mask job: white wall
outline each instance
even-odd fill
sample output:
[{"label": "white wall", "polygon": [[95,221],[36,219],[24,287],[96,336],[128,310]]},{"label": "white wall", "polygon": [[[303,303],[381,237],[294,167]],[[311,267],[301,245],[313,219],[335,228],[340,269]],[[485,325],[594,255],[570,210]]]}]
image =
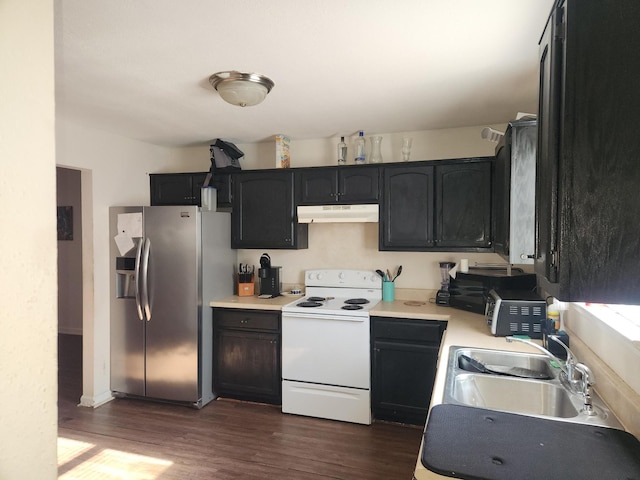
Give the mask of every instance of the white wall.
[{"label": "white wall", "polygon": [[309,248],[301,250],[290,250],[248,249],[238,250],[238,262],[253,264],[258,268],[260,255],[265,252],[269,254],[273,265],[282,266],[281,277],[282,283],[304,286],[304,270],[319,268],[378,269],[394,271],[399,265],[403,266],[402,274],[396,281],[396,288],[433,290],[439,288],[440,282],[439,261],[449,261],[458,263],[461,258],[467,258],[472,266],[475,262],[504,263],[499,255],[490,253],[446,252],[378,252],[378,223],[326,223],[326,224],[309,224]]},{"label": "white wall", "polygon": [[[375,133],[382,137],[381,150],[384,163],[401,161],[401,142],[404,135],[413,139],[410,161],[421,160],[431,160],[494,155],[496,144],[483,139],[480,134],[484,126],[470,127],[399,133]],[[337,147],[340,137],[322,139],[300,140],[292,139],[290,150],[292,168],[312,166],[320,166],[337,165]],[[241,160],[243,169],[275,168],[275,141],[256,144],[236,144],[246,154]],[[354,146],[353,137],[344,139],[348,146],[347,164],[353,164]],[[367,153],[370,149],[370,134],[365,132]],[[507,125],[493,125],[498,131],[505,131]]]},{"label": "white wall", "polygon": [[56,119],[57,161],[59,166],[82,170],[83,222],[83,285],[84,295],[83,310],[83,393],[81,404],[87,406],[98,405],[110,399],[109,374],[109,248],[108,210],[110,206],[135,205],[149,205],[149,173],[165,171],[201,171],[209,168],[208,149],[205,157],[189,154],[191,149],[172,149],[143,143],[80,125],[60,116]]},{"label": "white wall", "polygon": [[0,283],[0,479],[34,479],[45,480],[57,478],[56,440],[57,436],[57,328],[55,178],[53,12],[53,2],[35,2],[19,0],[3,0],[0,4],[0,125],[0,199],[2,270]]}]

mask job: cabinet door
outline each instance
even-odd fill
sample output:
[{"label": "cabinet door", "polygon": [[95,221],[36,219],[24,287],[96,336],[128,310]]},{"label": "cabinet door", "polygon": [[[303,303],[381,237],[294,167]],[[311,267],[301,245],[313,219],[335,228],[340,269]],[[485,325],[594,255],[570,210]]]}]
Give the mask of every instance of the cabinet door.
[{"label": "cabinet door", "polygon": [[361,167],[352,166],[301,169],[296,173],[299,191],[299,204],[310,205],[366,203],[377,203],[379,196],[379,168],[372,166]]},{"label": "cabinet door", "polygon": [[207,175],[207,171],[203,173],[195,173],[191,175],[191,183],[193,202],[194,205],[202,206],[201,190]]},{"label": "cabinet door", "polygon": [[383,167],[383,196],[381,204],[381,222],[379,226],[379,250],[390,250],[399,251],[408,250],[421,251],[434,246],[433,230],[434,196],[434,166],[421,165],[423,166],[413,166]]},{"label": "cabinet door", "polygon": [[307,169],[302,169],[297,173],[297,177],[300,191],[300,204],[317,204],[317,205],[336,203],[338,200],[338,188],[337,171],[333,168],[311,168]]},{"label": "cabinet door", "polygon": [[377,317],[372,317],[371,322],[372,350],[372,409],[375,418],[423,425],[431,399],[431,395],[435,377],[439,347],[447,323],[439,321]]},{"label": "cabinet door", "polygon": [[354,203],[377,203],[379,196],[379,168],[373,167],[348,167],[346,168],[338,168],[338,201],[345,204]]},{"label": "cabinet door", "polygon": [[437,220],[436,231],[436,246],[441,247],[466,248],[489,248],[491,244],[491,161],[481,161],[436,166],[436,216]]},{"label": "cabinet door", "polygon": [[422,425],[425,421],[431,397],[434,382],[439,348],[438,344],[432,345],[424,345],[391,341],[375,341],[373,351],[373,371],[372,394],[373,414],[376,419],[386,419]]},{"label": "cabinet door", "polygon": [[229,173],[216,173],[213,177],[213,184],[216,189],[217,207],[231,207],[232,201],[232,193],[231,189],[232,181],[232,175]]},{"label": "cabinet door", "polygon": [[509,243],[510,195],[510,186],[513,130],[510,126],[505,133],[503,144],[499,146],[497,151],[493,179],[493,207],[492,218],[493,244],[495,252],[508,257],[510,247]]},{"label": "cabinet door", "polygon": [[640,62],[627,62],[629,52],[640,51],[640,30],[636,29],[640,11],[640,2],[633,0],[618,0],[614,2],[582,2],[578,0],[565,0],[556,7],[540,44],[541,88],[539,115],[541,126],[538,162],[537,225],[539,230],[536,264],[540,289],[562,301],[605,303],[640,304],[640,198],[637,193],[640,182],[640,137],[637,133],[637,116],[640,109],[640,90],[634,87],[640,74]]},{"label": "cabinet door", "polygon": [[200,190],[194,193],[193,184],[193,174],[188,174],[180,173],[178,174],[151,174],[150,179],[151,205],[190,205],[199,204]]},{"label": "cabinet door", "polygon": [[217,395],[228,395],[233,397],[257,401],[264,401],[277,404],[281,403],[280,353],[279,334],[226,329],[218,329],[215,334],[214,359],[214,390]]},{"label": "cabinet door", "polygon": [[564,9],[555,9],[549,19],[540,42],[539,85],[538,140],[536,159],[536,236],[535,271],[553,283],[557,281],[558,221],[558,177],[560,120],[562,100],[562,77],[563,47],[562,36],[557,33],[563,23]]},{"label": "cabinet door", "polygon": [[291,248],[307,248],[307,224],[297,225],[295,213],[293,181],[293,172],[287,171],[265,171],[234,175],[233,196],[232,227],[232,248]]}]

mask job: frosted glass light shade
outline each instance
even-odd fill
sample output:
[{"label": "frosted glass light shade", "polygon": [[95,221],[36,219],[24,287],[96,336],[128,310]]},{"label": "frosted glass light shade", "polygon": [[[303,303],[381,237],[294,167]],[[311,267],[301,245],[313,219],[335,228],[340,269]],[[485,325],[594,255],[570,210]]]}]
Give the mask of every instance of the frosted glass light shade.
[{"label": "frosted glass light shade", "polygon": [[225,101],[231,104],[244,107],[256,105],[262,102],[275,84],[268,78],[258,74],[231,71],[229,72],[219,72],[211,76],[209,80],[211,84]]}]

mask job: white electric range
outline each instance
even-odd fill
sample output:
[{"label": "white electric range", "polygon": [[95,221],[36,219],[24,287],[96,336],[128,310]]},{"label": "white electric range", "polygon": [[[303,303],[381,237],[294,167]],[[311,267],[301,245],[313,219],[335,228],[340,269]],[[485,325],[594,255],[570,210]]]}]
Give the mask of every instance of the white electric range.
[{"label": "white electric range", "polygon": [[366,424],[371,424],[370,393],[370,311],[382,298],[382,279],[373,271],[324,269],[305,271],[306,296],[282,307],[282,412]]}]

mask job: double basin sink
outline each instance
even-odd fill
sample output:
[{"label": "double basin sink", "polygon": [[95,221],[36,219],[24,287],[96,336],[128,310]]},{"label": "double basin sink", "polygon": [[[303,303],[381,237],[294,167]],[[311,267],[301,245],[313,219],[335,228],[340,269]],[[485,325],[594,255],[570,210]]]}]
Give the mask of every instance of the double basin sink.
[{"label": "double basin sink", "polygon": [[[580,394],[571,391],[561,383],[559,366],[544,355],[478,348],[451,346],[449,353],[443,403],[463,405],[550,419],[622,429],[622,426],[594,392],[590,392],[594,411],[590,413],[584,409],[584,397]],[[482,373],[473,366],[486,366],[490,370]],[[505,374],[505,370],[514,374]],[[495,370],[502,373],[491,373]]]}]

